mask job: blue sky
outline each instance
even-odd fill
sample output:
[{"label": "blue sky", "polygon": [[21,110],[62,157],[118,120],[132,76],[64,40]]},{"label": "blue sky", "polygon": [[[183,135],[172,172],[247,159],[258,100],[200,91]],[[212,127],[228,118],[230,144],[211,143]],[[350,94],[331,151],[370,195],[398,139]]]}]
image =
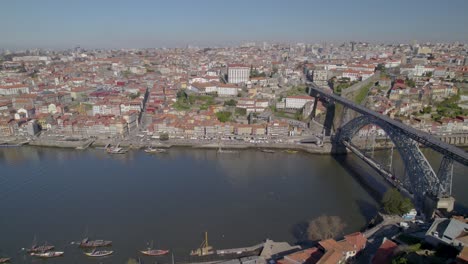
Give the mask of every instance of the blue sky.
[{"label": "blue sky", "polygon": [[468,42],[468,0],[451,0],[447,1],[433,0],[277,0],[264,1],[260,0],[174,0],[170,1],[146,0],[121,1],[117,0],[4,0],[0,6],[0,48],[27,48],[31,47],[52,48],[66,48],[78,45],[89,48],[117,48],[166,47],[183,46],[190,44],[203,46],[212,45],[231,45],[249,41],[308,42],[339,42],[351,40],[379,42],[439,41],[459,41]]}]

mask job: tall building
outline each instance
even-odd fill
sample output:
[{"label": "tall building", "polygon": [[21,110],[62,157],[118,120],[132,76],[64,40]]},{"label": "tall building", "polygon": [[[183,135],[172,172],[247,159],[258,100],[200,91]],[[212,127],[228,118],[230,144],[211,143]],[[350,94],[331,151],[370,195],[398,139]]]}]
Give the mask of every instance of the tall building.
[{"label": "tall building", "polygon": [[231,64],[229,65],[228,66],[228,82],[231,83],[245,83],[249,80],[250,74],[250,67],[246,66],[247,65],[235,64]]}]

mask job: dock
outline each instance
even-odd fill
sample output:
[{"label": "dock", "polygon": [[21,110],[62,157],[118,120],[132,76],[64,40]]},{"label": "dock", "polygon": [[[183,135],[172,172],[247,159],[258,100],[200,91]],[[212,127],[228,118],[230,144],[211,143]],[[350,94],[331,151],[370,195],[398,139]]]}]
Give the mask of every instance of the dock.
[{"label": "dock", "polygon": [[90,139],[81,146],[76,147],[76,149],[82,150],[86,149],[91,146],[94,142],[96,140]]},{"label": "dock", "polygon": [[0,147],[19,147],[27,144],[30,142],[27,140],[18,142],[14,141],[4,141],[0,142]]},{"label": "dock", "polygon": [[226,249],[216,250],[216,253],[219,255],[232,254],[240,254],[248,252],[253,252],[259,250],[263,247],[265,243],[262,243],[249,247],[236,248]]}]

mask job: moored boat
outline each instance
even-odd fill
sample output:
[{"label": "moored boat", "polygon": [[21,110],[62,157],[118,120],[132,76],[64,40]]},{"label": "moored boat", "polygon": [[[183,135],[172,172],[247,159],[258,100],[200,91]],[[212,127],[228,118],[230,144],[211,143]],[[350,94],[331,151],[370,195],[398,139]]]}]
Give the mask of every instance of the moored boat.
[{"label": "moored boat", "polygon": [[223,154],[232,154],[239,153],[238,151],[234,150],[225,150],[225,149],[223,150],[220,146],[217,152]]},{"label": "moored boat", "polygon": [[108,256],[114,253],[112,252],[114,251],[106,250],[94,250],[91,252],[87,252],[83,253],[87,256],[92,257],[99,257]]},{"label": "moored boat", "polygon": [[289,154],[295,154],[299,152],[296,150],[291,150],[287,149],[289,150],[284,151]]},{"label": "moored boat", "polygon": [[43,258],[50,258],[59,257],[64,255],[64,252],[62,251],[47,251],[49,252],[35,253],[31,253],[31,257],[32,256]]},{"label": "moored boat", "polygon": [[208,241],[208,234],[209,233],[205,232],[205,238],[202,242],[199,248],[196,249],[191,251],[190,254],[192,256],[202,256],[211,255],[215,253],[215,252],[213,249],[213,247],[209,246]]},{"label": "moored boat", "polygon": [[0,258],[0,263],[9,263],[11,259],[12,258]]},{"label": "moored boat", "polygon": [[107,148],[107,153],[112,154],[124,154],[128,151],[124,149],[119,147],[110,147],[112,148]]},{"label": "moored boat", "polygon": [[275,153],[275,151],[274,150],[266,149],[262,149],[261,152],[268,153]]},{"label": "moored boat", "polygon": [[147,153],[165,153],[168,151],[165,149],[158,148],[148,147],[150,148],[146,148],[144,151]]},{"label": "moored boat", "polygon": [[145,255],[150,256],[160,256],[165,255],[169,253],[169,250],[150,249],[146,250],[141,250],[140,252]]},{"label": "moored boat", "polygon": [[49,245],[35,246],[35,245],[31,247],[33,248],[27,250],[28,253],[43,253],[54,249],[55,247],[53,245]]},{"label": "moored boat", "polygon": [[79,245],[81,247],[87,248],[94,247],[103,247],[110,246],[112,245],[112,241],[100,240],[90,240],[87,238],[86,238],[82,240]]}]

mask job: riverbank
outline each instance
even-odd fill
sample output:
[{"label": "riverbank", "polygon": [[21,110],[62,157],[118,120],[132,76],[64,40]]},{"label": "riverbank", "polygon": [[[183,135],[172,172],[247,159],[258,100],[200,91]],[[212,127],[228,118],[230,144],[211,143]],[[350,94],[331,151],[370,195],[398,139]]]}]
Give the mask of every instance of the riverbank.
[{"label": "riverbank", "polygon": [[[27,141],[28,145],[38,147],[68,148],[79,149],[84,149],[88,147],[104,147],[109,145],[115,145],[119,144],[121,147],[133,149],[142,149],[150,146],[162,148],[184,147],[198,149],[220,149],[245,150],[260,149],[283,150],[295,150],[312,154],[323,154],[321,155],[331,154],[331,143],[326,143],[322,146],[318,146],[314,144],[286,143],[261,143],[237,142],[228,142],[218,143],[181,140],[172,140],[164,141],[154,140],[142,142],[133,140],[120,140],[122,141],[108,140],[82,139],[48,139],[38,138],[38,139]],[[26,143],[24,140],[11,140],[7,143],[12,146],[16,146],[20,142]]]}]

